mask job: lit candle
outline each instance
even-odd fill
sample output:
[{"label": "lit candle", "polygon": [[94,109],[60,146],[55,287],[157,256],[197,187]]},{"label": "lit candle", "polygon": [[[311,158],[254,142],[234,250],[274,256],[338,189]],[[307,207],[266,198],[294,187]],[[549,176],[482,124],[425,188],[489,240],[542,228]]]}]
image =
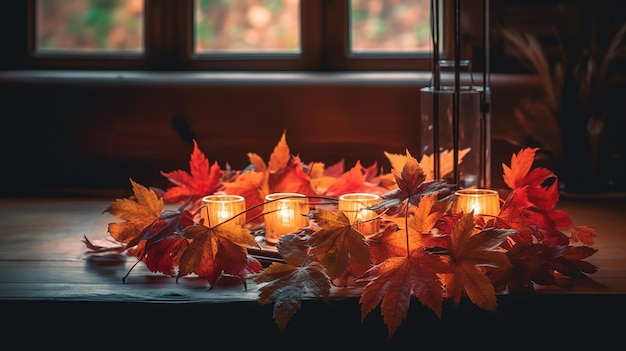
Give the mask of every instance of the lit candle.
[{"label": "lit candle", "polygon": [[268,243],[275,244],[282,235],[295,232],[304,227],[309,226],[309,218],[306,216],[309,211],[309,207],[308,200],[305,195],[297,193],[275,193],[269,194],[265,197],[266,202],[264,206],[265,239]]},{"label": "lit candle", "polygon": [[[212,227],[229,219],[240,213],[245,212],[245,197],[237,195],[214,194],[203,197],[202,200],[205,207],[201,212],[205,225]],[[239,225],[244,225],[246,217],[247,215],[243,214],[232,220]]]},{"label": "lit candle", "polygon": [[339,197],[338,207],[349,220],[350,224],[353,224],[357,223],[356,228],[358,231],[367,236],[372,235],[378,232],[380,228],[380,222],[375,211],[365,209],[374,205],[381,201],[381,197],[377,194],[361,193],[350,193],[348,194],[344,194]]},{"label": "lit candle", "polygon": [[497,216],[500,211],[500,199],[497,191],[488,189],[463,189],[455,192],[454,207],[454,212],[457,213],[461,212],[466,213],[473,211],[475,215]]}]

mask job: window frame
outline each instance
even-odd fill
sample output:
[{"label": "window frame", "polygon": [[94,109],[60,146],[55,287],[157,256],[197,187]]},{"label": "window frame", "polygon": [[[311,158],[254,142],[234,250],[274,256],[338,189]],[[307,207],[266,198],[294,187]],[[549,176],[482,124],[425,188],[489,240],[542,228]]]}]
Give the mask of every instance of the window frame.
[{"label": "window frame", "polygon": [[[224,54],[216,55],[194,54],[193,21],[194,0],[144,0],[144,52],[140,54],[78,54],[36,53],[35,11],[36,0],[26,0],[26,55],[10,54],[2,68],[6,66],[10,69],[59,69],[82,70],[139,70],[162,71],[291,71],[323,72],[360,71],[419,71],[432,70],[432,54],[404,53],[367,53],[349,54],[349,0],[301,0],[301,38],[302,52],[298,54],[238,54],[234,55]],[[441,0],[444,10],[443,27],[448,29],[452,19],[451,11],[444,11],[451,0]],[[441,57],[444,52],[450,52],[452,31],[444,31]]]}]

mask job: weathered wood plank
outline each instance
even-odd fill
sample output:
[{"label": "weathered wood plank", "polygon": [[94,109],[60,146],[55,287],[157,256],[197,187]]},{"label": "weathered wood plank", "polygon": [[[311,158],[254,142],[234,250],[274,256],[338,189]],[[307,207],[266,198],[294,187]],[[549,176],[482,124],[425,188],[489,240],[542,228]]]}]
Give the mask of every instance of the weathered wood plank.
[{"label": "weathered wood plank", "polygon": [[[254,283],[248,279],[247,292],[241,282],[226,278],[210,290],[207,282],[192,276],[181,278],[177,284],[175,278],[148,271],[142,262],[131,270],[137,259],[123,255],[88,255],[81,238],[86,235],[92,240],[105,239],[107,223],[118,219],[102,212],[111,202],[107,200],[67,200],[51,199],[29,200],[6,200],[0,200],[0,286],[0,299],[120,300],[127,301],[199,301],[256,300],[258,292]],[[563,289],[538,289],[542,293],[575,294],[626,294],[626,242],[623,238],[623,230],[626,219],[622,216],[626,205],[625,200],[603,201],[586,201],[562,200],[558,207],[567,211],[577,225],[585,225],[597,230],[599,235],[594,246],[599,251],[587,260],[600,269],[590,276],[591,280],[572,280],[570,285]],[[355,291],[335,289],[336,296],[354,295]],[[130,272],[126,281],[122,282],[123,277]]]}]

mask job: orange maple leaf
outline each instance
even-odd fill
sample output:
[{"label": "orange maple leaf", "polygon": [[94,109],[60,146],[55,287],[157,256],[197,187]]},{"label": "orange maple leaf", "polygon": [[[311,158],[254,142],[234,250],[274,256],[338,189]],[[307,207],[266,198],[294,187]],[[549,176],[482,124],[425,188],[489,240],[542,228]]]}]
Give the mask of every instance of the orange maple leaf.
[{"label": "orange maple leaf", "polygon": [[289,192],[300,193],[306,195],[318,195],[314,188],[309,175],[305,170],[299,156],[294,156],[290,154],[290,150],[286,141],[286,132],[283,132],[281,138],[271,153],[269,161],[267,165],[259,155],[255,153],[248,153],[248,157],[255,171],[260,172],[264,175],[259,190],[263,199],[268,193]]},{"label": "orange maple leaf", "polygon": [[511,165],[510,167],[503,163],[502,165],[503,169],[503,181],[512,189],[524,186],[524,179],[530,170],[534,161],[535,154],[540,149],[527,147],[520,150],[517,154],[513,154],[511,158]]},{"label": "orange maple leaf", "polygon": [[263,221],[263,217],[261,215],[263,211],[263,206],[260,205],[264,202],[263,195],[262,186],[266,173],[254,171],[247,171],[240,174],[234,181],[223,183],[224,189],[224,193],[243,196],[245,198],[246,212],[246,221],[251,221],[254,223],[259,223]]},{"label": "orange maple leaf", "polygon": [[183,203],[191,199],[196,208],[204,196],[211,194],[219,190],[221,182],[222,171],[216,161],[209,167],[209,161],[204,154],[199,148],[195,139],[193,142],[193,150],[191,154],[189,163],[190,167],[190,172],[179,170],[168,172],[161,171],[161,174],[169,180],[174,186],[167,188],[163,196],[165,203]]},{"label": "orange maple leaf", "polygon": [[112,238],[121,243],[127,244],[140,236],[145,228],[157,219],[163,210],[163,199],[154,191],[130,179],[134,195],[134,198],[117,199],[107,207],[104,211],[109,213],[116,217],[124,220],[124,222],[116,222],[108,224],[108,231]]},{"label": "orange maple leaf", "polygon": [[350,261],[353,260],[361,266],[370,266],[370,250],[363,234],[356,230],[342,211],[333,211],[320,208],[310,212],[310,217],[320,228],[313,233],[308,240],[308,244],[314,248],[313,253],[314,258],[325,267],[331,279],[335,279],[345,272]]},{"label": "orange maple leaf", "polygon": [[557,177],[553,172],[545,168],[539,167],[531,169],[538,148],[523,148],[516,154],[512,155],[510,167],[503,163],[503,178],[506,184],[513,190],[520,188],[527,187],[528,200],[536,207],[543,211],[552,211],[558,202],[559,197]]},{"label": "orange maple leaf", "polygon": [[462,215],[450,234],[450,241],[448,250],[450,258],[450,263],[453,273],[447,281],[446,293],[448,297],[453,298],[456,304],[460,303],[462,292],[465,291],[467,295],[474,304],[483,309],[493,312],[497,312],[497,301],[494,286],[480,266],[498,267],[507,269],[511,268],[511,264],[504,251],[496,249],[516,230],[511,230],[492,228],[485,229],[475,232],[475,225],[473,211]]},{"label": "orange maple leaf", "polygon": [[318,195],[314,189],[309,176],[304,170],[302,162],[298,156],[293,156],[285,167],[276,172],[269,172],[269,188],[271,192],[291,192],[314,196]]},{"label": "orange maple leaf", "polygon": [[375,174],[377,171],[377,164],[375,163],[368,167],[363,167],[360,161],[356,161],[355,165],[351,169],[337,177],[334,182],[328,186],[324,193],[325,196],[333,197],[337,197],[343,194],[357,192],[364,192],[368,193],[383,194],[389,190],[378,185],[379,181]]},{"label": "orange maple leaf", "polygon": [[[429,195],[423,197],[419,204],[414,211],[406,215],[400,216],[387,217],[385,218],[396,225],[389,228],[396,228],[396,230],[389,230],[386,228],[380,233],[368,239],[372,256],[373,263],[379,263],[390,257],[397,256],[406,256],[412,249],[438,246],[445,247],[447,240],[445,236],[434,235],[430,232],[435,226],[440,218],[444,215],[443,207],[438,204],[437,195]],[[449,198],[445,198],[439,201],[450,202]]]},{"label": "orange maple leaf", "polygon": [[[514,240],[530,243],[535,239],[547,245],[568,245],[569,239],[561,230],[573,228],[573,221],[565,210],[554,209],[559,199],[558,180],[554,173],[544,168],[531,169],[537,148],[524,148],[512,156],[510,168],[503,163],[504,177],[505,181],[513,190],[503,205],[501,211],[496,220],[497,226],[520,229],[519,233],[514,236]],[[527,230],[531,227],[536,227],[535,231]]]},{"label": "orange maple leaf", "polygon": [[447,266],[440,256],[430,254],[422,250],[412,250],[409,256],[399,257],[392,257],[369,269],[357,282],[367,282],[359,301],[361,305],[361,317],[362,321],[380,302],[383,319],[388,328],[388,337],[390,338],[405,318],[409,310],[411,296],[417,297],[420,302],[429,308],[440,318],[442,314],[443,290],[442,284],[437,273],[444,273],[448,271]]},{"label": "orange maple leaf", "polygon": [[436,194],[431,194],[429,195],[424,195],[421,199],[418,206],[414,207],[412,213],[410,213],[408,217],[404,218],[396,216],[388,218],[397,224],[401,228],[409,228],[416,232],[421,234],[428,233],[433,229],[438,221],[445,213],[446,205],[440,205],[443,203],[450,203],[452,198],[448,197],[438,201]]},{"label": "orange maple leaf", "polygon": [[291,155],[289,147],[286,141],[286,131],[283,132],[279,141],[275,146],[270,156],[268,164],[268,171],[273,172],[277,172],[287,166],[291,158]]},{"label": "orange maple leaf", "polygon": [[280,331],[283,332],[290,319],[300,308],[303,297],[307,294],[317,298],[321,298],[324,302],[328,302],[330,294],[330,279],[322,265],[314,261],[302,266],[293,266],[293,265],[274,262],[258,274],[253,276],[253,280],[260,284],[259,289],[259,304],[269,304],[274,303],[273,317]]},{"label": "orange maple leaf", "polygon": [[185,228],[183,233],[190,245],[185,249],[180,258],[179,272],[177,278],[195,273],[199,276],[208,280],[209,284],[213,285],[222,274],[230,275],[242,278],[248,263],[247,247],[258,245],[248,230],[231,221],[227,221],[210,228],[200,224],[192,225]]}]

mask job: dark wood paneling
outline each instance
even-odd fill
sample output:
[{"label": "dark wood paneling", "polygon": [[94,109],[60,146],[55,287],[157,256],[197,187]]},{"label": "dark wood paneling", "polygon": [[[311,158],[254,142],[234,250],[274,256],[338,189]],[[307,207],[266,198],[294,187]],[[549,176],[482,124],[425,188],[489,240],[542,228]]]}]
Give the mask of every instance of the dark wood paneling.
[{"label": "dark wood paneling", "polygon": [[[407,150],[419,157],[419,118],[420,114],[419,89],[427,84],[427,80],[372,80],[360,83],[337,80],[294,83],[287,80],[271,82],[178,81],[139,79],[53,79],[0,80],[0,94],[9,112],[4,119],[8,125],[2,129],[2,145],[5,152],[5,177],[13,186],[2,188],[1,193],[22,195],[35,194],[53,189],[101,189],[114,188],[129,189],[129,177],[145,185],[161,187],[169,184],[159,171],[188,170],[193,138],[210,161],[240,169],[248,165],[248,152],[255,152],[267,160],[285,130],[291,154],[299,155],[304,162],[319,161],[330,165],[343,159],[348,169],[359,160],[365,167],[376,163],[389,172],[390,165],[383,152],[403,153]],[[512,117],[512,109],[521,98],[534,90],[532,79],[492,78],[492,116],[494,133],[504,129],[500,126]],[[500,179],[502,161],[509,161],[510,153],[503,159],[498,151],[493,158],[494,178]]]}]

